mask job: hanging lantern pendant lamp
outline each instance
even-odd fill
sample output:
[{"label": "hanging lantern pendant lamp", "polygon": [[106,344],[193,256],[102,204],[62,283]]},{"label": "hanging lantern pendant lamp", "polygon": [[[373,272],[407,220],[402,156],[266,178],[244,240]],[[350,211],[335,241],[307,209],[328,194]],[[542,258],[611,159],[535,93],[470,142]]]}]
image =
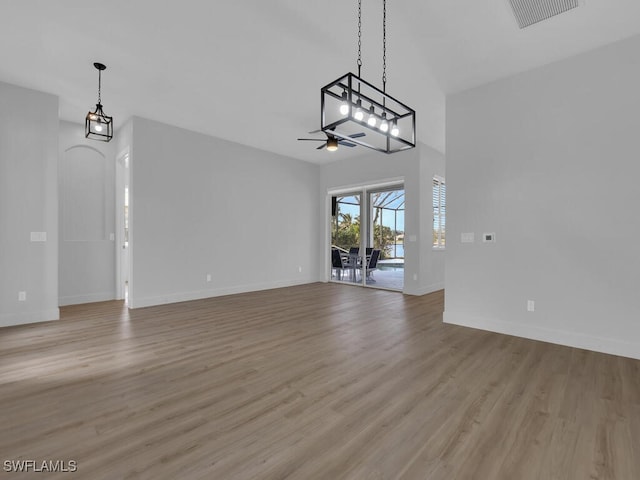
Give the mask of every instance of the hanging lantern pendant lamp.
[{"label": "hanging lantern pendant lamp", "polygon": [[[361,8],[362,0],[358,0],[358,57],[357,62],[358,74],[348,73],[325,86],[321,90],[321,130],[332,136],[389,154],[412,148],[416,146],[416,111],[386,93],[386,0],[383,0],[383,61],[382,90],[361,78],[362,57],[361,52]],[[354,138],[353,134],[363,131],[363,127],[369,134]]]},{"label": "hanging lantern pendant lamp", "polygon": [[96,62],[93,66],[99,71],[98,96],[98,102],[95,111],[89,111],[85,120],[85,137],[91,139],[108,142],[113,138],[113,119],[104,113],[101,103],[101,72],[107,68],[104,64]]}]

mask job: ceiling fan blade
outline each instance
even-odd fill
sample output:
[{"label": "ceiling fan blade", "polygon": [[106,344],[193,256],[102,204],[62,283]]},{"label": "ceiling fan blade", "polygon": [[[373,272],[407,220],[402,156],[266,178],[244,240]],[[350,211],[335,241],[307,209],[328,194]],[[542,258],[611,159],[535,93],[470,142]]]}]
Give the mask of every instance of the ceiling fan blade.
[{"label": "ceiling fan blade", "polygon": [[348,147],[354,147],[357,145],[355,144],[350,142],[344,141],[338,141],[339,145],[342,145]]},{"label": "ceiling fan blade", "polygon": [[326,142],[326,140],[324,139],[319,139],[303,138],[299,138],[296,140],[303,141],[319,141]]},{"label": "ceiling fan blade", "polygon": [[316,148],[318,150],[320,150],[326,148],[326,141],[324,144]]},{"label": "ceiling fan blade", "polygon": [[348,136],[351,138],[357,138],[362,137],[366,135],[364,132],[359,132],[361,133],[356,133]]},{"label": "ceiling fan blade", "polygon": [[316,130],[308,132],[309,134],[313,134],[323,132],[321,131],[323,130],[320,129]]}]

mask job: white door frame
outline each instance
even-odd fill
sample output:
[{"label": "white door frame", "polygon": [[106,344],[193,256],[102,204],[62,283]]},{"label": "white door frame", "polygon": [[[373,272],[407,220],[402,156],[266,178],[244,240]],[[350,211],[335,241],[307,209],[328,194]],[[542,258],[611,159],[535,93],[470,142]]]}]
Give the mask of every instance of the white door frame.
[{"label": "white door frame", "polygon": [[118,155],[116,163],[116,193],[115,191],[116,207],[116,299],[120,300],[125,299],[125,282],[131,283],[130,269],[131,263],[129,246],[125,243],[124,221],[125,189],[130,188],[130,161],[129,149],[128,147]]},{"label": "white door frame", "polygon": [[[325,204],[325,224],[325,239],[324,248],[325,282],[331,282],[331,225],[332,219],[331,210],[332,196],[338,196],[348,194],[361,194],[361,232],[360,245],[361,251],[365,251],[366,247],[366,236],[368,232],[363,233],[362,225],[368,225],[370,218],[369,192],[390,187],[402,186],[404,189],[405,181],[405,177],[394,177],[376,181],[358,184],[348,185],[337,187],[327,189]],[[366,286],[365,275],[362,275],[362,286]]]}]

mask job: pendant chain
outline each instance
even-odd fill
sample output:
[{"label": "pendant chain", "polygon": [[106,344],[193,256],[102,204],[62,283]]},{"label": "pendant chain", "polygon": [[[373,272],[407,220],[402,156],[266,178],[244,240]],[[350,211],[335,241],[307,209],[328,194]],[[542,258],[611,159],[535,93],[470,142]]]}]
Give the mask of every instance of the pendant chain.
[{"label": "pendant chain", "polygon": [[98,98],[98,104],[101,104],[101,70],[99,70],[99,81]]},{"label": "pendant chain", "polygon": [[386,0],[383,0],[383,73],[382,78],[383,88],[383,92],[386,92],[386,83],[387,79],[386,72]]},{"label": "pendant chain", "polygon": [[362,58],[361,49],[361,4],[362,0],[358,0],[358,58],[357,62],[358,70],[358,77],[361,77]]}]

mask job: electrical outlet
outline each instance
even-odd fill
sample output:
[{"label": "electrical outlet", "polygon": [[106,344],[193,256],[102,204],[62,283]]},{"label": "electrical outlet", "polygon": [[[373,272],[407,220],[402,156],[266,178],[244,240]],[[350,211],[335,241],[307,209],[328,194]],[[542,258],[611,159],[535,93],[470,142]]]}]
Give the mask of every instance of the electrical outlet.
[{"label": "electrical outlet", "polygon": [[530,312],[534,312],[535,310],[535,301],[533,300],[528,300],[527,303],[527,311]]},{"label": "electrical outlet", "polygon": [[18,300],[21,301],[26,301],[26,292],[24,291],[19,291],[18,294]]}]

